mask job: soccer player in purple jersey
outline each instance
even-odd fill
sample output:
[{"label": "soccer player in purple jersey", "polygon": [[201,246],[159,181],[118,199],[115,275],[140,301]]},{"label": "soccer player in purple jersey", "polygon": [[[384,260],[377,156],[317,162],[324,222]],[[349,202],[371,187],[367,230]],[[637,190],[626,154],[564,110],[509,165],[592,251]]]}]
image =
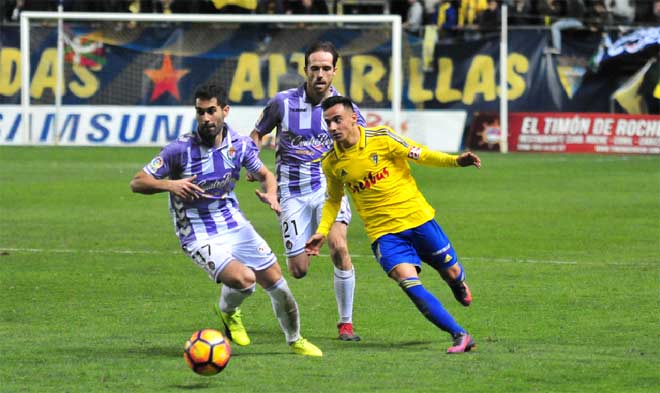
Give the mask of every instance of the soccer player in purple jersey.
[{"label": "soccer player in purple jersey", "polygon": [[[282,211],[279,216],[288,269],[295,279],[304,277],[309,269],[310,257],[305,252],[305,242],[314,232],[320,220],[325,197],[326,184],[321,165],[322,156],[332,148],[333,143],[324,121],[321,103],[325,98],[339,94],[331,84],[337,71],[336,66],[339,54],[331,42],[319,42],[312,45],[305,53],[306,83],[299,87],[279,92],[267,104],[250,135],[259,148],[263,137],[277,127],[276,167],[279,199]],[[348,201],[344,198],[341,209],[328,235],[328,243],[334,268],[334,286],[339,316],[338,330],[340,339],[344,341],[359,341],[360,337],[354,333],[352,319],[355,282],[355,273],[347,245],[347,226],[350,221],[351,213]],[[365,126],[365,121],[356,105],[355,108],[359,124]]]},{"label": "soccer player in purple jersey", "polygon": [[281,211],[276,195],[277,186],[274,175],[263,165],[258,156],[258,150],[251,139],[235,132],[224,120],[229,112],[224,88],[213,85],[199,87],[195,94],[195,107],[198,125],[197,132],[184,135],[164,147],[154,159],[135,175],[130,184],[133,192],[145,194],[169,192],[169,206],[178,238],[185,253],[216,282],[223,284],[216,310],[224,323],[227,335],[234,342],[241,346],[250,345],[250,339],[243,325],[239,305],[255,291],[256,283],[263,287],[271,299],[273,309],[292,351],[297,354],[311,356],[322,356],[322,351],[301,336],[298,306],[273,253],[268,245],[241,212],[234,190],[242,166],[261,183],[262,190],[255,190],[258,198],[276,212]]}]

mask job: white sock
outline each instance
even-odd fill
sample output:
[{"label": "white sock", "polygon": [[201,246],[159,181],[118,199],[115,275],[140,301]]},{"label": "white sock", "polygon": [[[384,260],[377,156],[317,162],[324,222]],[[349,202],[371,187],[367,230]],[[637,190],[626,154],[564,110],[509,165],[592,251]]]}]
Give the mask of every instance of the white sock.
[{"label": "white sock", "polygon": [[256,284],[251,285],[251,286],[244,289],[235,289],[225,285],[222,286],[221,292],[218,304],[221,311],[225,313],[229,313],[235,311],[242,303],[245,299],[255,292],[256,288]]},{"label": "white sock", "polygon": [[334,287],[339,316],[339,323],[352,323],[353,302],[355,285],[355,274],[354,269],[347,271],[341,270],[334,266]]},{"label": "white sock", "polygon": [[297,341],[300,337],[300,320],[298,306],[294,297],[285,279],[282,277],[276,284],[266,290],[271,299],[273,310],[279,322],[281,328],[285,335],[287,343],[291,343]]}]

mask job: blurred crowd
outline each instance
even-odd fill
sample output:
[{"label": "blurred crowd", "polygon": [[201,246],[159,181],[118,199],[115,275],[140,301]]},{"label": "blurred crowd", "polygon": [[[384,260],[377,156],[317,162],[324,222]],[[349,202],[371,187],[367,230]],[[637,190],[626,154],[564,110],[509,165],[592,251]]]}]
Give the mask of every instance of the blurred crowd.
[{"label": "blurred crowd", "polygon": [[[501,16],[501,1],[505,1],[508,5],[509,25],[551,25],[561,22],[563,28],[598,28],[617,25],[660,25],[660,0],[62,0],[63,10],[82,12],[229,13],[292,14],[322,14],[341,13],[346,14],[385,13],[400,14],[404,22],[404,27],[408,32],[421,35],[428,26],[436,27],[440,35],[451,35],[466,29],[490,30],[499,28]],[[3,22],[17,21],[21,10],[56,11],[60,0],[1,0],[0,10]]]}]

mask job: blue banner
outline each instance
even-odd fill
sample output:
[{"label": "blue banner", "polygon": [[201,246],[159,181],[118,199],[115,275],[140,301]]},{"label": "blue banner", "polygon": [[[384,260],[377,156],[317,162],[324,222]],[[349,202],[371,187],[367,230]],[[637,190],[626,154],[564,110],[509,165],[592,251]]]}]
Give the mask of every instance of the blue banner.
[{"label": "blue banner", "polygon": [[[304,80],[304,49],[314,40],[330,40],[337,46],[341,55],[335,86],[363,107],[389,108],[391,96],[391,34],[389,27],[288,29],[253,25],[163,24],[158,26],[117,29],[66,25],[63,103],[67,105],[116,105],[163,106],[192,104],[195,86],[214,81],[227,87],[231,105],[261,106],[277,92]],[[544,50],[549,42],[549,30],[511,30],[509,34],[507,67],[509,111],[541,111],[608,112],[612,106],[611,96],[645,65],[659,51],[647,50],[628,54],[625,67],[589,68],[590,62],[601,46],[601,35],[594,32],[563,32],[562,55],[551,54]],[[403,48],[403,107],[409,109],[462,109],[472,111],[496,111],[499,107],[499,35],[493,34],[465,41],[436,42],[432,55],[423,50],[424,42],[416,36],[405,36]],[[33,25],[31,29],[30,67],[31,79],[30,92],[32,104],[53,104],[56,79],[56,41],[54,28]],[[0,31],[0,104],[20,104],[20,69],[19,32],[17,26],[1,26]],[[616,60],[601,55],[600,61],[609,64]],[[648,69],[651,76],[657,68],[657,64]]]}]

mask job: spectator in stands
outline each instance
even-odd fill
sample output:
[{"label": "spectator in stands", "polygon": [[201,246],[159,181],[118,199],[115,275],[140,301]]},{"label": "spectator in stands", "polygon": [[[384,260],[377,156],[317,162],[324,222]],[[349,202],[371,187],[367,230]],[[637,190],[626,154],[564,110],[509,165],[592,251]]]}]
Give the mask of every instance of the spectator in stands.
[{"label": "spectator in stands", "polygon": [[458,15],[458,26],[462,28],[475,26],[478,21],[478,15],[487,8],[487,0],[462,0],[460,3],[460,7]]},{"label": "spectator in stands", "polygon": [[120,0],[91,1],[78,0],[70,1],[72,7],[74,11],[83,12],[128,12],[128,8],[130,1]]},{"label": "spectator in stands", "polygon": [[33,11],[57,11],[57,0],[16,0],[16,8],[20,10]]},{"label": "spectator in stands", "polygon": [[488,5],[487,9],[480,13],[478,19],[479,28],[483,31],[494,31],[499,30],[501,22],[501,13],[499,5],[497,0],[488,0]]},{"label": "spectator in stands", "polygon": [[262,14],[281,14],[285,13],[285,9],[284,4],[285,0],[259,0],[257,8],[257,13]]},{"label": "spectator in stands", "polygon": [[648,0],[646,1],[637,1],[635,5],[635,23],[649,24],[657,26],[660,25],[660,0]]},{"label": "spectator in stands", "polygon": [[409,7],[408,7],[406,20],[403,24],[404,30],[412,34],[420,35],[422,30],[424,12],[423,7],[418,0],[408,0]]},{"label": "spectator in stands", "polygon": [[539,22],[537,16],[533,14],[532,6],[530,0],[512,0],[511,4],[508,10],[509,16],[509,25],[526,25],[535,24]]},{"label": "spectator in stands", "polygon": [[582,20],[586,15],[586,11],[587,11],[585,3],[583,0],[566,0],[565,3],[566,9],[564,13],[566,17],[579,19]]},{"label": "spectator in stands", "polygon": [[285,6],[285,14],[292,14],[309,15],[318,14],[322,15],[329,14],[328,6],[325,0],[287,0]]},{"label": "spectator in stands", "polygon": [[612,14],[613,19],[615,23],[620,24],[629,24],[633,23],[635,16],[635,1],[631,0],[608,0],[606,6],[609,6],[609,10]]},{"label": "spectator in stands", "polygon": [[[166,14],[175,13],[182,13],[186,14],[193,13],[215,13],[218,11],[210,0],[109,0],[99,0],[99,3],[105,3],[100,7],[106,7],[104,11],[120,12],[143,13],[162,13]],[[107,7],[115,7],[111,10]],[[84,0],[79,0],[82,2],[88,2]],[[113,6],[112,3],[119,4]]]},{"label": "spectator in stands", "polygon": [[[561,54],[562,48],[562,44],[561,31],[568,29],[581,29],[585,27],[582,22],[574,17],[563,17],[567,11],[562,9],[561,4],[556,0],[549,0],[539,3],[539,13],[544,17],[546,26],[550,25],[551,30],[552,46],[545,48],[545,53],[550,54]],[[578,12],[574,10],[579,9],[579,5],[575,3],[571,6],[572,12]],[[565,8],[569,8],[567,4]]]},{"label": "spectator in stands", "polygon": [[437,26],[438,24],[440,38],[447,37],[452,37],[456,35],[458,27],[458,16],[460,5],[460,0],[444,0],[438,4],[438,8],[437,15],[438,13]]},{"label": "spectator in stands", "polygon": [[593,30],[599,31],[603,29],[604,26],[612,25],[614,21],[612,13],[608,9],[605,0],[595,0],[590,2],[590,8],[587,12],[587,22],[590,28]]},{"label": "spectator in stands", "polygon": [[537,5],[537,11],[541,18],[543,18],[544,24],[549,27],[553,21],[558,20],[561,15],[561,10],[559,4],[556,0],[538,0]]},{"label": "spectator in stands", "polygon": [[438,17],[437,10],[440,0],[423,0],[424,12],[424,25],[435,25]]},{"label": "spectator in stands", "polygon": [[13,0],[8,0],[6,1],[0,1],[0,23],[4,22],[5,20],[9,20],[11,19],[11,15],[15,7],[15,1]]}]

